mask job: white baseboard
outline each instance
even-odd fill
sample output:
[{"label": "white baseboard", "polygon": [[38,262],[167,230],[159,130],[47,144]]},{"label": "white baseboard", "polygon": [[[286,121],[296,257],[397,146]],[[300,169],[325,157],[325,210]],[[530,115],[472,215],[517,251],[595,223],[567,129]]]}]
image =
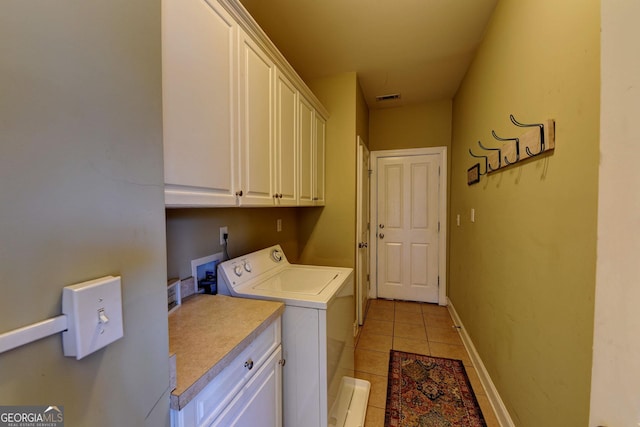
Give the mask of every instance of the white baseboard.
[{"label": "white baseboard", "polygon": [[474,345],[454,307],[450,300],[448,300],[448,309],[455,323],[459,328],[463,343],[468,352],[489,400],[500,423],[501,427],[516,427],[508,412],[479,355]]}]

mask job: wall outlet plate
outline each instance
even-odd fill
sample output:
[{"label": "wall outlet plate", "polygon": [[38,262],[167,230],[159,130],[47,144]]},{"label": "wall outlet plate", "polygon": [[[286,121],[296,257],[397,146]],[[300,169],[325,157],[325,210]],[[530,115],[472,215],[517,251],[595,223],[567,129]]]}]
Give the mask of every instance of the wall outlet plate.
[{"label": "wall outlet plate", "polygon": [[228,240],[228,227],[226,226],[219,228],[219,233],[220,245],[224,245],[225,243],[224,235],[226,234]]},{"label": "wall outlet plate", "polygon": [[123,337],[121,277],[106,276],[102,278],[68,286],[63,289],[62,310],[67,317],[68,330],[62,333],[64,355],[74,357],[79,360],[92,353]]}]

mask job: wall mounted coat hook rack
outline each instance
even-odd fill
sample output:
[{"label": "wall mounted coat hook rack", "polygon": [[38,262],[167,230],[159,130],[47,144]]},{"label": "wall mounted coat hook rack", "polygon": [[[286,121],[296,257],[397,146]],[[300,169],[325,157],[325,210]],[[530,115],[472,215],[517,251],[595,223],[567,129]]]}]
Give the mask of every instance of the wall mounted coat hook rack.
[{"label": "wall mounted coat hook rack", "polygon": [[552,118],[540,123],[524,123],[517,121],[512,113],[509,117],[513,125],[523,128],[529,128],[525,133],[513,138],[504,138],[500,137],[492,129],[492,135],[495,139],[505,143],[501,148],[494,148],[486,147],[478,140],[478,144],[482,150],[486,151],[486,155],[475,155],[469,148],[469,152],[472,157],[485,159],[485,171],[479,175],[492,173],[520,162],[526,160],[539,156],[544,153],[555,149],[555,122]]},{"label": "wall mounted coat hook rack", "polygon": [[507,156],[505,154],[504,158],[505,166],[513,164],[519,161],[520,159],[520,143],[519,138],[502,138],[497,135],[493,129],[492,132],[492,136],[497,140],[503,142],[508,142],[513,141],[515,145],[515,150],[516,156],[514,161],[509,161]]},{"label": "wall mounted coat hook rack", "polygon": [[484,172],[480,171],[479,170],[479,175],[482,176],[487,174],[489,166],[488,165],[488,156],[476,155],[469,149],[469,152],[472,157],[479,158],[483,158],[485,167]]},{"label": "wall mounted coat hook rack", "polygon": [[480,140],[479,142],[478,140],[478,145],[484,150],[489,151],[493,151],[493,152],[497,151],[497,167],[494,168],[491,164],[491,163],[492,162],[488,161],[488,165],[489,171],[495,171],[501,168],[502,167],[501,156],[501,152],[500,148],[490,148],[483,146],[483,145]]},{"label": "wall mounted coat hook rack", "polygon": [[531,152],[528,146],[524,148],[530,158],[538,155],[545,151],[545,138],[544,125],[543,123],[531,124],[524,124],[519,122],[514,118],[513,114],[510,114],[510,119],[515,126],[522,127],[537,127],[539,130],[539,146],[540,148],[538,152],[534,154]]}]

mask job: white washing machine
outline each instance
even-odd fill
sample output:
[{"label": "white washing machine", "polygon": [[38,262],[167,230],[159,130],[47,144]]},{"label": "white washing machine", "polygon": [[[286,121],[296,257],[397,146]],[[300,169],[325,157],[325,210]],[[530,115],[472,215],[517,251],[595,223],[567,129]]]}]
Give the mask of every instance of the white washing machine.
[{"label": "white washing machine", "polygon": [[353,268],[311,266],[290,264],[280,246],[277,245],[218,264],[218,292],[230,296],[281,301],[285,303],[282,327],[282,342],[285,364],[283,371],[283,422],[286,427],[301,427],[352,426],[363,425],[370,386],[366,381],[354,379],[354,289]]}]

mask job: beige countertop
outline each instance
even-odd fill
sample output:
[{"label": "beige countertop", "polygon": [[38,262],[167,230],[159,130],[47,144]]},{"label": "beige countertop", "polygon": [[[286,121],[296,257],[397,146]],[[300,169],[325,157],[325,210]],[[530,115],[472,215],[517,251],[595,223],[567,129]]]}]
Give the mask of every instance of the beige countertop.
[{"label": "beige countertop", "polygon": [[284,312],[284,304],[279,302],[228,297],[219,295],[197,295],[184,301],[181,306],[169,315],[169,352],[176,355],[176,386],[171,395],[170,407],[177,410],[183,408],[219,373],[263,331]]}]

